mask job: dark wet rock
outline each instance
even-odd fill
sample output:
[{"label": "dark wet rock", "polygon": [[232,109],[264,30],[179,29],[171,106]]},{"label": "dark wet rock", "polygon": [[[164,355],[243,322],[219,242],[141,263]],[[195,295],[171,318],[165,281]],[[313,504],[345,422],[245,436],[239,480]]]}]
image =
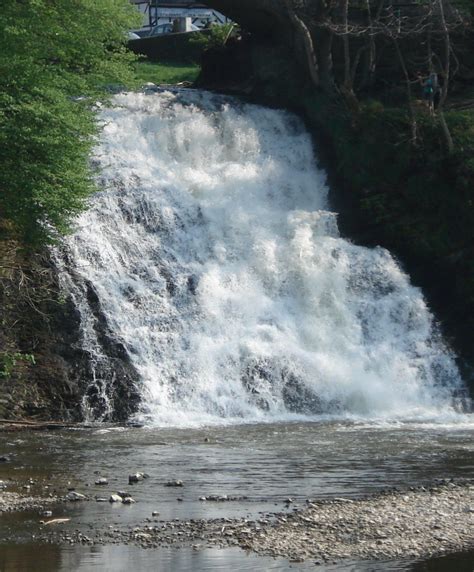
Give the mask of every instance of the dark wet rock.
[{"label": "dark wet rock", "polygon": [[166,488],[167,487],[183,487],[184,484],[183,481],[179,480],[172,480],[165,483]]},{"label": "dark wet rock", "polygon": [[124,498],[123,497],[122,502],[124,504],[134,504],[136,502],[132,497],[128,496]]},{"label": "dark wet rock", "polygon": [[320,414],[323,410],[327,411],[328,404],[322,404],[319,396],[306,386],[292,374],[287,374],[284,378],[285,383],[282,395],[286,406],[288,410],[296,413],[313,414]]},{"label": "dark wet rock", "polygon": [[95,481],[95,485],[103,486],[108,485],[108,479],[104,477],[101,477]]},{"label": "dark wet rock", "polygon": [[6,463],[11,462],[11,458],[7,455],[0,455],[0,463]]},{"label": "dark wet rock", "polygon": [[146,82],[142,87],[143,92],[146,93],[155,93],[160,91],[161,89],[160,87],[155,84],[151,82]]},{"label": "dark wet rock", "polygon": [[139,482],[143,480],[149,476],[145,474],[140,472],[138,472],[133,474],[128,477],[129,484],[134,484]]},{"label": "dark wet rock", "polygon": [[[3,312],[0,327],[0,346],[27,354],[35,354],[35,364],[26,363],[8,379],[7,403],[0,405],[1,416],[11,419],[34,418],[40,420],[82,421],[84,417],[83,400],[86,396],[88,408],[97,418],[106,421],[124,421],[137,410],[140,399],[137,384],[139,377],[124,347],[110,335],[109,327],[92,284],[86,284],[78,275],[70,274],[70,286],[74,293],[65,297],[60,282],[60,273],[49,251],[22,253],[22,248],[8,248],[13,253],[8,261],[11,266],[21,268],[21,274],[14,272],[6,278],[5,286],[0,293],[0,306]],[[81,297],[89,307],[99,349],[92,354],[83,343],[81,313],[74,302]],[[31,312],[30,292],[19,288],[19,281],[27,279],[35,296],[34,305],[38,312]],[[66,252],[63,261],[66,269],[71,265]],[[3,250],[0,256],[1,262],[5,263]]]}]

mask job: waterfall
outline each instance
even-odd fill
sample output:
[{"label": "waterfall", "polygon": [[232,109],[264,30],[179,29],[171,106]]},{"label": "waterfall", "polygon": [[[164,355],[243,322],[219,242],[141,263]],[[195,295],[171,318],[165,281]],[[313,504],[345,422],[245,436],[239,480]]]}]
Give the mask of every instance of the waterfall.
[{"label": "waterfall", "polygon": [[311,139],[300,120],[288,111],[272,110],[199,91],[180,90],[116,95],[112,107],[101,112],[102,132],[94,157],[102,190],[91,199],[90,209],[78,218],[75,232],[66,242],[61,271],[75,283],[76,302],[82,317],[84,343],[94,347],[94,324],[83,284],[92,285],[110,333],[125,349],[138,374],[142,403],[140,416],[153,424],[170,425],[322,418],[326,416],[400,419],[427,417],[451,410],[452,395],[463,386],[453,356],[444,343],[419,289],[415,288],[386,249],[360,247],[339,236],[336,215],[329,210],[325,173],[317,165]]}]

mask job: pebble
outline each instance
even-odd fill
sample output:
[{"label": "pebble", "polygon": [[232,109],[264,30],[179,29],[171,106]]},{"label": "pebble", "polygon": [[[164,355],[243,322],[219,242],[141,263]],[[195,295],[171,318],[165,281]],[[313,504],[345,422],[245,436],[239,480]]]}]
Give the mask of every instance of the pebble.
[{"label": "pebble", "polygon": [[122,500],[123,500],[121,496],[117,494],[111,494],[109,498],[109,502],[113,503],[118,502],[122,502]]},{"label": "pebble", "polygon": [[88,498],[86,496],[73,490],[68,492],[65,498],[69,501],[73,502],[82,501],[86,500]]},{"label": "pebble", "polygon": [[108,481],[107,478],[103,477],[101,477],[95,481],[95,484],[101,486],[108,485]]}]

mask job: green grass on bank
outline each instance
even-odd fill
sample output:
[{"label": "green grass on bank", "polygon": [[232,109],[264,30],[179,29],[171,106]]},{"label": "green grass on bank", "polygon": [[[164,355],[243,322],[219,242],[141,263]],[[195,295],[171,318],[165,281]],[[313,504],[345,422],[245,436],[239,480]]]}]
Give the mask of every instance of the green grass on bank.
[{"label": "green grass on bank", "polygon": [[193,82],[197,79],[201,68],[196,64],[187,64],[171,62],[154,62],[146,61],[136,63],[136,75],[138,80],[145,82],[151,82],[157,84],[175,84],[186,81]]}]

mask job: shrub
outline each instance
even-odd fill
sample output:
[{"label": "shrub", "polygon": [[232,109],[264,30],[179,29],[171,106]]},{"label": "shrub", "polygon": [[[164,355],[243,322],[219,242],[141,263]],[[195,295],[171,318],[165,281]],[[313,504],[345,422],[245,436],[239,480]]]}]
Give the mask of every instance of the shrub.
[{"label": "shrub", "polygon": [[0,14],[0,164],[0,217],[10,222],[27,243],[38,244],[50,241],[60,232],[66,231],[72,218],[84,205],[84,201],[94,188],[88,164],[90,150],[96,128],[90,99],[103,96],[105,82],[126,83],[133,79],[130,63],[135,59],[126,49],[126,31],[138,23],[139,15],[127,0],[26,0],[22,2],[14,0],[3,4]]}]

